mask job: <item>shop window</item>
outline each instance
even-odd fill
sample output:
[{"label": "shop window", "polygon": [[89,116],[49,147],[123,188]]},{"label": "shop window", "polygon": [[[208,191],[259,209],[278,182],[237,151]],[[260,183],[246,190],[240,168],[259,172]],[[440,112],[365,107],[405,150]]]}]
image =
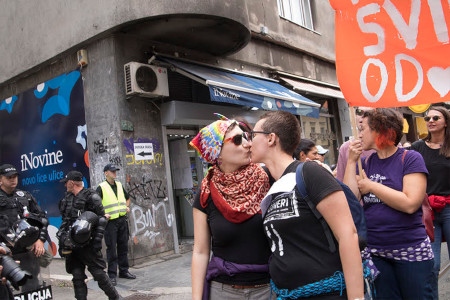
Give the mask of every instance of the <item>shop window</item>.
[{"label": "shop window", "polygon": [[314,30],[310,0],[277,0],[278,5],[279,13],[281,17],[289,20],[295,23],[311,30]]},{"label": "shop window", "polygon": [[332,127],[332,118],[325,116],[321,116],[317,119],[309,117],[303,116],[301,117],[302,123],[302,137],[305,138],[310,139],[318,145],[330,150],[326,156],[326,162],[329,164],[335,164],[337,159],[337,150],[335,153],[334,146],[336,142],[336,135]]}]

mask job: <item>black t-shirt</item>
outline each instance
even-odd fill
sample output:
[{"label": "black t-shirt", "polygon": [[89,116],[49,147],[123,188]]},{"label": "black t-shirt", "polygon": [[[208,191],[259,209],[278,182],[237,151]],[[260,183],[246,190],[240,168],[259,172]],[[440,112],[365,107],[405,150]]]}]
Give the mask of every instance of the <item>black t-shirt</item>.
[{"label": "black t-shirt", "polygon": [[[272,279],[278,288],[294,289],[303,285],[321,280],[333,275],[337,270],[342,271],[339,252],[331,253],[323,228],[305,201],[299,198],[299,194],[294,189],[296,184],[295,173],[298,162],[294,161],[286,170],[282,176],[274,185],[268,195],[271,201],[264,219],[264,227],[267,237],[271,240],[272,256],[269,266]],[[323,198],[336,191],[342,190],[339,184],[327,170],[315,162],[305,162],[303,169],[306,189],[313,204],[317,205]]]},{"label": "black t-shirt", "polygon": [[[208,204],[206,208],[202,208],[199,199],[199,192],[192,206],[207,214],[212,240],[212,251],[215,256],[230,262],[241,264],[267,264],[271,253],[269,245],[263,231],[262,220],[261,214],[257,214],[243,222],[238,224],[227,221],[214,204],[211,198],[208,199]],[[225,275],[217,277],[213,280],[221,283],[243,285],[264,284],[269,282],[269,273],[241,273],[231,277]]]},{"label": "black t-shirt", "polygon": [[413,143],[410,150],[415,150],[420,153],[423,157],[427,169],[429,173],[427,180],[427,193],[430,195],[440,195],[445,196],[450,195],[450,176],[447,174],[450,174],[450,158],[446,158],[445,156],[439,154],[440,149],[433,149],[427,146],[423,140],[420,140]]}]

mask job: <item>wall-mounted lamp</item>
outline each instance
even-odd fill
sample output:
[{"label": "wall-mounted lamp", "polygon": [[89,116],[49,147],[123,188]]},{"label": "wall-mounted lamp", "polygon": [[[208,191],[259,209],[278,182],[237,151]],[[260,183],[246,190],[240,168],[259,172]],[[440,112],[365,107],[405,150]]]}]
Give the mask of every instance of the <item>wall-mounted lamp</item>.
[{"label": "wall-mounted lamp", "polygon": [[87,50],[83,49],[77,51],[77,58],[78,66],[83,67],[87,65],[88,65],[88,63]]}]

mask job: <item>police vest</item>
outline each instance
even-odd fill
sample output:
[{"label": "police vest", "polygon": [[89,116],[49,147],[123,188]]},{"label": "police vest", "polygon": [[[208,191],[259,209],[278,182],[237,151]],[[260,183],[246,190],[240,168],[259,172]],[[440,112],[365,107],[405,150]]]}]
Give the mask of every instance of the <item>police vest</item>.
[{"label": "police vest", "polygon": [[19,219],[23,218],[22,214],[22,210],[25,205],[29,211],[30,209],[29,201],[31,201],[31,197],[29,193],[25,191],[19,190],[15,190],[13,195],[9,196],[4,191],[0,192],[0,215],[2,215],[2,219],[6,219],[6,224],[2,224],[1,227],[5,226],[10,227]]},{"label": "police vest", "polygon": [[71,223],[75,221],[82,213],[86,211],[86,203],[93,195],[97,195],[100,200],[100,197],[91,189],[87,188],[83,188],[76,196],[72,193],[68,193],[59,203],[59,209],[64,221]]},{"label": "police vest", "polygon": [[110,220],[116,219],[121,216],[126,216],[126,201],[122,185],[121,183],[116,181],[117,191],[117,196],[108,182],[105,181],[100,184],[102,190],[103,198],[102,203],[105,210],[105,214],[110,214]]}]

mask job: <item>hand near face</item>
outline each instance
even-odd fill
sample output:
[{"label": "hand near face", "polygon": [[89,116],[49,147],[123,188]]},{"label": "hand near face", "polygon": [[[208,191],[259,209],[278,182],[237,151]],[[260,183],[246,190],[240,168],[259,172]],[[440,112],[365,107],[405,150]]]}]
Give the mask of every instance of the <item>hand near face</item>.
[{"label": "hand near face", "polygon": [[361,141],[357,139],[350,141],[349,151],[348,160],[355,161],[357,161],[359,158],[363,150],[362,148]]}]

